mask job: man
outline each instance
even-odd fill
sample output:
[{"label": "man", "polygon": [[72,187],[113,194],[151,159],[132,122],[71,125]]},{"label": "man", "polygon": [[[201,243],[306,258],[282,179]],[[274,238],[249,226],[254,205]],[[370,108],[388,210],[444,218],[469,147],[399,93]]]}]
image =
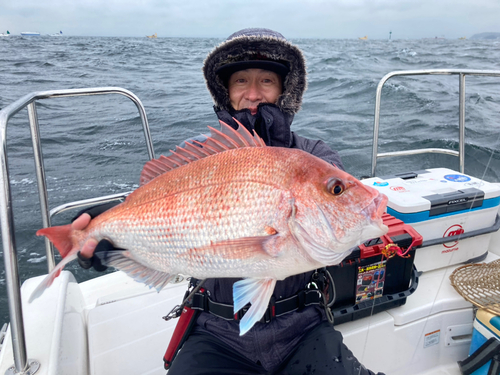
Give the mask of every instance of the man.
[{"label": "man", "polygon": [[[207,279],[202,286],[207,291],[201,295],[202,302],[191,308],[203,310],[198,316],[191,333],[179,352],[169,370],[169,374],[366,374],[374,374],[361,365],[343,343],[342,336],[327,319],[327,308],[323,300],[301,298],[319,272],[307,272],[277,282],[268,315],[264,322],[259,322],[245,335],[239,336],[239,316],[234,317],[232,312],[233,294],[232,287],[236,279]],[[208,55],[203,68],[207,86],[215,102],[214,108],[218,118],[233,127],[238,128],[235,118],[250,131],[256,131],[268,146],[299,148],[325,160],[343,169],[339,155],[324,143],[299,136],[289,130],[294,116],[300,108],[306,85],[305,60],[301,51],[289,42],[279,33],[266,29],[244,29],[232,35]],[[91,258],[97,243],[91,240],[81,250],[81,259]],[[73,227],[80,229],[86,226],[90,220],[89,215],[82,215],[73,223]],[[307,294],[317,297],[320,293]]]}]

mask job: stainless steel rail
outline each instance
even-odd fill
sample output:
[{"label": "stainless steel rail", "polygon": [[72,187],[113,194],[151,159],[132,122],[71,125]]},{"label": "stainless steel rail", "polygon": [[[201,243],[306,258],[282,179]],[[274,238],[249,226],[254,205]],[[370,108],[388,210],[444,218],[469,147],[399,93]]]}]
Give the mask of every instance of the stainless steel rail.
[{"label": "stainless steel rail", "polygon": [[[456,156],[459,158],[459,166],[460,172],[464,173],[465,157],[465,76],[467,75],[500,77],[500,71],[487,70],[449,69],[433,69],[429,70],[421,70],[397,71],[389,73],[382,78],[379,82],[376,92],[373,138],[371,177],[375,176],[377,161],[378,159],[396,156],[411,155],[426,153],[438,153]],[[380,118],[381,95],[384,84],[391,78],[397,76],[411,76],[415,75],[459,75],[459,151],[447,149],[435,148],[430,148],[402,151],[378,153],[378,142]]]},{"label": "stainless steel rail", "polygon": [[[71,207],[81,206],[88,203],[113,200],[119,197],[111,196],[73,203],[53,210],[49,214],[45,172],[43,162],[37,113],[35,104],[37,100],[62,97],[83,96],[109,94],[121,94],[133,101],[139,112],[146,140],[147,151],[150,159],[155,157],[148,123],[144,107],[138,97],[126,89],[115,87],[103,87],[101,88],[91,88],[34,92],[21,98],[0,111],[0,142],[2,149],[0,153],[0,216],[6,276],[7,293],[9,304],[9,311],[15,374],[33,374],[38,363],[32,360],[28,362],[27,357],[20,289],[20,283],[15,240],[15,232],[7,154],[6,132],[9,119],[21,110],[27,106],[33,145],[40,203],[41,207],[43,227],[50,226],[50,215]],[[54,253],[52,245],[46,239],[46,248],[48,269],[49,273],[55,266]],[[127,194],[118,194],[122,196]]]}]

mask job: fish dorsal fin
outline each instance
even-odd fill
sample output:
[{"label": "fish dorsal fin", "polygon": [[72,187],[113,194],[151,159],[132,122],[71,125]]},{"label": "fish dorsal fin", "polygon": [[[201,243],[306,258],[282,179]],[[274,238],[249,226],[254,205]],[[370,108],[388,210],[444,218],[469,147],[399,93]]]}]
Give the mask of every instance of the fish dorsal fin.
[{"label": "fish dorsal fin", "polygon": [[167,156],[161,156],[146,163],[142,171],[140,178],[140,185],[142,186],[158,176],[181,166],[218,153],[233,149],[245,147],[266,147],[264,141],[254,132],[253,136],[240,122],[233,118],[239,126],[237,130],[220,120],[221,130],[217,130],[209,126],[210,136],[203,142],[196,141],[186,142],[184,147],[177,146],[175,151],[170,150],[171,155]]}]

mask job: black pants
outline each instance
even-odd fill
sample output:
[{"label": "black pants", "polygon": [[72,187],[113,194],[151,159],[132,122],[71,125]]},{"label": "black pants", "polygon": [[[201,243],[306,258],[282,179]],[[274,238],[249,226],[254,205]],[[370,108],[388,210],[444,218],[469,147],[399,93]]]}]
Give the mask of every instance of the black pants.
[{"label": "black pants", "polygon": [[344,345],[341,333],[335,330],[331,324],[325,322],[310,331],[301,341],[294,350],[278,368],[270,372],[266,370],[257,363],[252,362],[235,351],[230,347],[208,333],[193,332],[180,350],[168,373],[170,375],[247,374],[262,374],[303,375],[309,374],[322,375],[374,375],[374,373],[361,365],[348,348]]}]

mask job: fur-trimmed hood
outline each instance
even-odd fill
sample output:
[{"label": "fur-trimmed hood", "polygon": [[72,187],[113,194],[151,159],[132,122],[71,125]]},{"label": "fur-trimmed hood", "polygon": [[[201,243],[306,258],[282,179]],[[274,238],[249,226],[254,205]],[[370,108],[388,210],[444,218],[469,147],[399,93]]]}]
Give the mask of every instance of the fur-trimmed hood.
[{"label": "fur-trimmed hood", "polygon": [[266,59],[276,61],[285,62],[289,68],[289,72],[283,82],[283,94],[278,98],[277,107],[285,113],[293,114],[297,113],[301,106],[303,93],[307,88],[305,59],[300,49],[289,42],[279,33],[268,29],[256,28],[242,30],[232,34],[229,38],[214,49],[207,57],[204,63],[203,71],[207,86],[214,100],[216,110],[226,110],[230,112],[234,111],[230,103],[228,91],[223,81],[216,73],[217,69],[226,64],[242,61],[256,60],[256,55],[262,56]]}]

